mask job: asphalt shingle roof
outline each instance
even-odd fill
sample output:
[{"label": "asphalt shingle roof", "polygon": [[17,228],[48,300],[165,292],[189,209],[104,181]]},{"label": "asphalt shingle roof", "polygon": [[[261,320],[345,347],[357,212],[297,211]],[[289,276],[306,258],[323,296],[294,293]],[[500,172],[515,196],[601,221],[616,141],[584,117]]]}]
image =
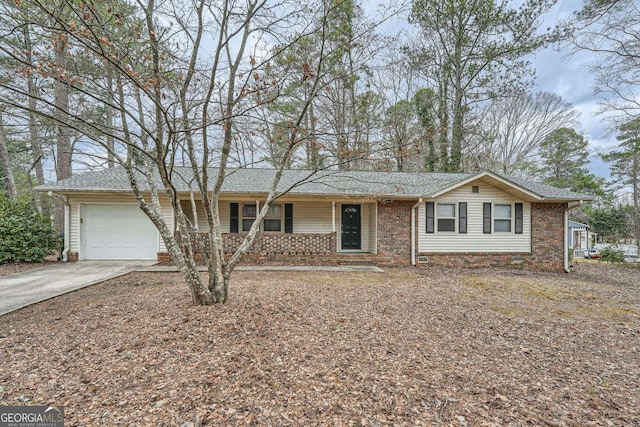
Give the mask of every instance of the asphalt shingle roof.
[{"label": "asphalt shingle roof", "polygon": [[[344,171],[333,171],[329,170],[313,173],[303,170],[285,170],[278,186],[278,191],[283,191],[291,187],[290,194],[326,196],[358,196],[403,197],[412,198],[425,197],[479,175],[475,173],[432,173],[398,172]],[[127,175],[123,168],[113,168],[80,174],[58,182],[37,187],[38,191],[69,192],[131,192]],[[232,193],[263,194],[268,192],[276,172],[274,169],[242,169],[229,169],[222,188],[222,193]],[[502,178],[518,186],[543,198],[566,200],[584,200],[590,197],[541,183],[512,178]],[[174,169],[174,184],[178,191],[189,191],[189,184],[194,177],[191,168],[179,167]],[[212,167],[209,171],[209,180],[212,187],[218,170]],[[143,186],[141,190],[149,190],[148,186]]]}]

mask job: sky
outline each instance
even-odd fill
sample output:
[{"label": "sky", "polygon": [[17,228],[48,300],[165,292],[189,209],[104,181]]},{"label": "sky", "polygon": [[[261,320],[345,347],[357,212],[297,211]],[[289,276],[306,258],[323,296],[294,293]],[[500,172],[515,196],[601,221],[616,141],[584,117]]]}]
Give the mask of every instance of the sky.
[{"label": "sky", "polygon": [[[580,125],[577,130],[586,137],[589,142],[590,160],[589,168],[593,174],[609,179],[609,166],[600,159],[599,154],[611,148],[616,142],[615,134],[611,134],[607,123],[603,121],[603,117],[598,112],[600,108],[595,91],[595,82],[588,71],[588,67],[595,59],[590,53],[586,52],[571,55],[567,55],[567,49],[561,50],[557,46],[546,48],[536,53],[532,61],[536,71],[535,90],[551,92],[559,95],[573,104],[576,110],[580,112]],[[545,26],[552,26],[560,19],[567,18],[573,12],[582,6],[583,0],[560,0],[546,17]]]}]

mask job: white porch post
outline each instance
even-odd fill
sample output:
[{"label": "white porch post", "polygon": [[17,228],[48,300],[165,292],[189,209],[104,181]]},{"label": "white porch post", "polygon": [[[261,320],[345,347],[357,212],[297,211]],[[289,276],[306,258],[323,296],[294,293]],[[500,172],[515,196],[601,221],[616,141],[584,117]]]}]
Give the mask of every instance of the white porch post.
[{"label": "white porch post", "polygon": [[415,266],[416,264],[416,209],[422,204],[423,198],[419,198],[418,202],[412,206],[411,211],[411,264]]},{"label": "white porch post", "polygon": [[[257,218],[257,217],[260,211],[260,204],[259,200],[256,200],[256,220]],[[260,230],[262,230],[262,225],[260,225]]]},{"label": "white porch post", "polygon": [[336,203],[334,200],[332,203],[332,232],[335,233],[336,231]]}]

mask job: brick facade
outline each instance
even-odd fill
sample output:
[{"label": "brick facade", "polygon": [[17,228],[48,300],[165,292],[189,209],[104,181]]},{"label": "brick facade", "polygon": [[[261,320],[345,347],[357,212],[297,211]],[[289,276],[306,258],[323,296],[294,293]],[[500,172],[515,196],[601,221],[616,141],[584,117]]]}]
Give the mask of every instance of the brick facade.
[{"label": "brick facade", "polygon": [[[334,233],[268,233],[262,233],[254,242],[248,254],[315,255],[321,256],[331,254],[335,252],[336,244],[336,234]],[[225,234],[223,236],[223,244],[224,252],[230,254],[236,251],[245,237],[246,233]]]},{"label": "brick facade", "polygon": [[378,214],[377,223],[377,235],[378,239],[377,244],[377,248],[376,263],[383,265],[410,265],[411,261],[411,209],[415,202],[407,201],[399,201],[395,202],[378,202],[377,209]]},{"label": "brick facade", "polygon": [[564,231],[565,223],[564,211],[568,208],[568,204],[542,203],[532,203],[532,253],[528,267],[532,269],[547,270],[562,270],[564,267],[564,243],[565,236]]},{"label": "brick facade", "polygon": [[[360,262],[371,262],[365,257],[358,257],[359,253],[353,256],[336,253],[337,238],[335,233],[262,233],[254,242],[247,254],[243,256],[242,261],[249,264],[296,265],[336,265],[350,262],[349,257]],[[231,255],[240,246],[247,233],[223,233],[223,248],[225,255]],[[158,258],[161,263],[171,263],[167,253],[159,253]]]},{"label": "brick facade", "polygon": [[[254,243],[251,249],[243,258],[243,262],[248,264],[301,265],[375,264],[382,266],[396,266],[411,265],[411,209],[415,202],[407,201],[377,202],[377,254],[359,253],[341,253],[336,251],[337,245],[336,233],[315,234],[311,233],[263,233]],[[567,204],[541,203],[531,203],[531,231],[532,239],[531,252],[511,253],[417,253],[417,256],[428,258],[428,263],[416,265],[421,266],[432,264],[450,266],[479,267],[506,266],[536,270],[559,271],[563,270],[564,242],[564,210]],[[230,255],[239,246],[246,233],[223,234],[224,253]],[[159,260],[164,263],[170,262],[167,254],[158,254]]]},{"label": "brick facade", "polygon": [[531,203],[531,234],[532,238],[531,247],[531,252],[517,253],[419,253],[420,257],[427,257],[427,265],[432,264],[450,266],[477,267],[490,267],[494,266],[509,267],[520,267],[532,270],[562,271],[564,267],[564,211],[568,204],[554,203]]}]

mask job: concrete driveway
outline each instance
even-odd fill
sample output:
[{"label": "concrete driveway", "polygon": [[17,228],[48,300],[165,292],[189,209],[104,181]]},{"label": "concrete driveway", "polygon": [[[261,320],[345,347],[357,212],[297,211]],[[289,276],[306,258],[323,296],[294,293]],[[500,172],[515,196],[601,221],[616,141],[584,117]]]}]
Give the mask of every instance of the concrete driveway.
[{"label": "concrete driveway", "polygon": [[137,269],[153,265],[156,261],[82,261],[66,263],[56,263],[37,269],[5,277],[0,277],[0,316],[29,305],[69,292],[108,280],[128,273]]}]

